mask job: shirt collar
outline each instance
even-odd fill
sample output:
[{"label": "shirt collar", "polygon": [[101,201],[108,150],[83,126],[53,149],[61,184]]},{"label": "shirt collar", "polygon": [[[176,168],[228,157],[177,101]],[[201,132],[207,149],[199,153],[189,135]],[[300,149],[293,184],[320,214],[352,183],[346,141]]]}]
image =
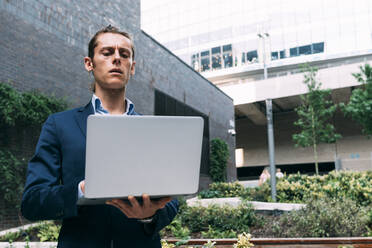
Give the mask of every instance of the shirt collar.
[{"label": "shirt collar", "polygon": [[[109,112],[105,109],[103,107],[100,99],[94,93],[92,96],[91,102],[93,106],[94,114],[109,114]],[[134,104],[127,98],[125,98],[126,104],[126,109],[123,115],[132,115],[134,112]],[[97,107],[96,104],[96,103],[98,103]]]}]

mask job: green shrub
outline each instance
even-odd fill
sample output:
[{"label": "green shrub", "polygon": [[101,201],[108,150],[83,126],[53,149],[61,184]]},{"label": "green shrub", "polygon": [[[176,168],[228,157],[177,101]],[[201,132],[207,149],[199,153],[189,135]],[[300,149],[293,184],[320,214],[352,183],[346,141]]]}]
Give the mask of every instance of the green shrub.
[{"label": "green shrub", "polygon": [[58,241],[58,238],[61,226],[59,225],[57,225],[53,222],[43,222],[38,228],[39,230],[37,236],[39,237],[41,242],[54,242]]},{"label": "green shrub", "polygon": [[[0,150],[0,194],[3,198],[7,207],[19,209],[26,171],[26,162],[29,158],[26,152],[19,152],[15,153],[15,147],[12,151],[7,141],[7,134],[6,130],[9,128],[14,128],[18,131],[33,129],[40,130],[42,124],[50,114],[61,111],[67,108],[67,104],[64,100],[58,99],[52,96],[48,96],[36,91],[21,93],[14,89],[11,85],[4,83],[0,83],[0,129],[5,132],[0,132],[0,144],[3,146]],[[22,140],[15,140],[18,142],[22,144]],[[20,135],[17,139],[23,139]]]},{"label": "green shrub", "polygon": [[227,143],[224,141],[218,138],[211,140],[211,143],[210,165],[209,173],[211,177],[214,182],[222,182],[226,181],[226,175],[227,161],[229,156],[229,152]]},{"label": "green shrub", "polygon": [[20,93],[7,83],[0,83],[0,126],[13,126],[17,125],[26,126],[33,126],[42,124],[50,114],[62,111],[66,109],[67,105],[66,101],[52,96],[46,96],[45,94],[35,91]]},{"label": "green shrub", "polygon": [[275,222],[273,226],[273,231],[276,237],[348,237],[361,236],[367,232],[367,224],[368,220],[367,215],[366,208],[358,205],[356,202],[346,198],[340,199],[321,198],[308,201],[307,206],[303,209],[285,214],[280,217],[279,221]]},{"label": "green shrub", "polygon": [[277,185],[277,197],[280,202],[303,202],[309,199],[326,197],[338,199],[348,198],[363,206],[368,206],[372,204],[372,189],[370,185],[372,184],[372,171],[361,172],[341,171],[340,172],[332,171],[328,175],[318,176],[309,176],[297,174],[295,175],[290,175],[284,180],[279,181]]},{"label": "green shrub", "polygon": [[229,197],[233,197],[238,196],[244,194],[245,189],[242,185],[237,182],[230,183],[222,182],[216,182],[209,185],[209,189],[199,192],[199,197],[202,198],[216,198]]},{"label": "green shrub", "polygon": [[26,170],[26,160],[21,161],[16,158],[10,151],[4,149],[0,149],[0,192],[6,204],[14,207],[19,208],[20,204],[20,200],[22,195],[25,178]]},{"label": "green shrub", "polygon": [[25,111],[21,112],[20,116],[18,121],[24,125],[33,126],[37,125],[41,125],[47,118],[47,117],[53,113],[62,111],[67,108],[67,104],[64,100],[56,98],[52,96],[48,96],[36,91],[28,92],[23,93],[21,98],[21,102]]},{"label": "green shrub", "polygon": [[11,232],[4,234],[6,235],[0,236],[0,242],[13,242],[17,240],[21,237],[22,232],[20,231],[18,232]]},{"label": "green shrub", "polygon": [[14,126],[16,121],[19,117],[22,112],[24,112],[22,103],[22,99],[21,94],[8,84],[4,83],[0,83],[0,125]]},{"label": "green shrub", "polygon": [[[372,204],[372,175],[372,171],[359,172],[345,171],[333,171],[328,174],[322,176],[316,175],[312,176],[297,174],[286,176],[277,182],[277,198],[279,202],[303,203],[310,199],[327,197],[337,199],[349,198],[363,206],[368,206]],[[268,181],[259,187],[253,188],[248,188],[244,189],[236,183],[212,183],[208,190],[200,192],[199,197],[202,198],[225,197],[241,197],[245,199],[259,201],[271,201],[271,195],[270,182]]]},{"label": "green shrub", "polygon": [[189,239],[191,233],[188,227],[183,227],[180,219],[178,214],[177,217],[167,226],[163,229],[161,235],[163,236],[168,232],[172,235],[170,236],[180,239]]},{"label": "green shrub", "polygon": [[26,241],[35,240],[40,239],[41,242],[47,242],[49,241],[54,242],[58,240],[59,233],[61,226],[61,225],[56,222],[50,221],[41,221],[43,222],[39,222],[37,225],[27,228],[29,229],[19,229],[19,231],[5,234],[4,236],[0,236],[0,242],[8,242],[21,241],[19,242]]},{"label": "green shrub", "polygon": [[229,206],[223,206],[211,205],[208,207],[204,207],[198,206],[185,208],[180,212],[179,217],[183,225],[188,227],[192,232],[196,232],[207,231],[210,225],[214,230],[222,232],[232,230],[239,233],[244,232],[248,232],[250,227],[258,223],[258,219],[255,214],[252,205],[247,203],[248,202],[243,202],[240,206],[236,208]]},{"label": "green shrub", "polygon": [[260,186],[259,187],[251,188],[246,188],[243,195],[240,196],[244,199],[256,201],[267,202],[272,202],[271,193],[270,181],[268,180]]},{"label": "green shrub", "polygon": [[367,217],[368,215],[367,228],[368,232],[367,232],[366,236],[368,236],[372,237],[372,207],[371,207],[368,212],[368,213]]},{"label": "green shrub", "polygon": [[208,229],[209,230],[205,232],[203,231],[201,232],[201,236],[206,239],[213,239],[230,238],[236,238],[237,236],[237,232],[233,230],[229,230],[223,231],[216,230],[211,226],[209,226]]}]

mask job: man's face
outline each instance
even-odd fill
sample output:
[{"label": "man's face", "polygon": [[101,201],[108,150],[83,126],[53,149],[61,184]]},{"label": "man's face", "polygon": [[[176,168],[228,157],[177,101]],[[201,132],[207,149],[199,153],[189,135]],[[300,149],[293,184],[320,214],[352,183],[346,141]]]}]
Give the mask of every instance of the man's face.
[{"label": "man's face", "polygon": [[94,49],[94,56],[92,61],[89,57],[85,57],[85,66],[88,71],[92,71],[96,82],[98,84],[96,88],[109,89],[124,89],[131,75],[134,75],[135,71],[135,63],[132,58],[133,57],[130,40],[121,34],[109,33],[105,33],[98,36],[97,41],[97,45]]}]

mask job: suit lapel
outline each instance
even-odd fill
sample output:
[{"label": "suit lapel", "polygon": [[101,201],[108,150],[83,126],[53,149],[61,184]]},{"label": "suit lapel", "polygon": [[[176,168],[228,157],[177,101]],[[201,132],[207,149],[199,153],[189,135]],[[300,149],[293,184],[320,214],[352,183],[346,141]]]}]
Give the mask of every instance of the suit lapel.
[{"label": "suit lapel", "polygon": [[84,136],[86,137],[87,121],[88,116],[94,113],[93,107],[90,101],[86,106],[81,108],[76,112],[75,117],[76,120]]}]

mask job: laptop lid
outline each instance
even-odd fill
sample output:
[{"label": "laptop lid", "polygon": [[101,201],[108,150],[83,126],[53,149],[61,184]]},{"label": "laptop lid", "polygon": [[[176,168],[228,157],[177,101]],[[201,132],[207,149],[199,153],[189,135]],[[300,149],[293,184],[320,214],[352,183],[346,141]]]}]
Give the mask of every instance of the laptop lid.
[{"label": "laptop lid", "polygon": [[200,117],[149,116],[98,115],[89,115],[87,125],[86,163],[85,176],[85,198],[92,199],[98,199],[125,198],[130,195],[140,197],[144,192],[153,197],[171,196],[193,194],[198,191],[204,120]]}]

